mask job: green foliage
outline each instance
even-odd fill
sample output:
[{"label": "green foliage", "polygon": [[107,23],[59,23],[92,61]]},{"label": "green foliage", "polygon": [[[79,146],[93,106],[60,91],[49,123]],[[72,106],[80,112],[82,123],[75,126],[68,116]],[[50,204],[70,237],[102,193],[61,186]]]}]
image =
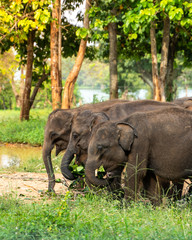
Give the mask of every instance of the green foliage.
[{"label": "green foliage", "polygon": [[85,28],[79,28],[76,32],[76,34],[79,38],[84,39],[87,37],[89,30]]},{"label": "green foliage", "polygon": [[37,203],[27,204],[18,200],[13,197],[5,195],[0,197],[0,209],[1,213],[0,226],[0,237],[2,240],[7,239],[82,239],[137,239],[141,240],[148,239],[184,239],[188,240],[191,239],[192,230],[191,211],[191,200],[187,203],[175,205],[165,206],[154,208],[149,204],[145,204],[141,202],[129,204],[127,207],[121,206],[119,202],[111,199],[111,197],[102,195],[98,196],[90,194],[83,196],[78,196],[74,198],[72,193],[68,192],[62,197],[53,198],[53,201],[47,203],[46,200]]},{"label": "green foliage", "polygon": [[85,177],[84,168],[84,167],[80,165],[80,166],[76,164],[71,163],[73,164],[70,165],[70,169],[73,174],[75,177],[79,177],[80,176]]},{"label": "green foliage", "polygon": [[6,1],[2,1],[1,4],[0,20],[1,24],[1,38],[3,39],[5,36],[9,38],[11,42],[16,42],[14,43],[18,44],[23,41],[27,40],[27,35],[29,31],[36,30],[36,29],[41,32],[42,31],[46,29],[46,24],[50,24],[51,16],[49,6],[52,2],[48,0],[44,1],[39,1],[21,0],[15,0],[17,1],[12,1],[11,4],[7,3]]},{"label": "green foliage", "polygon": [[[144,83],[141,77],[142,75],[147,77],[151,76],[151,71],[150,67],[151,67],[149,59],[146,58],[145,60],[143,59],[139,61],[123,59],[118,62],[118,69],[119,79],[118,86],[120,91],[120,95],[126,90],[128,89],[130,93],[135,93],[139,90],[142,89],[147,89],[148,91],[147,84]],[[150,82],[152,81],[150,77],[148,80]]]},{"label": "green foliage", "polygon": [[133,8],[128,11],[124,16],[124,23],[123,27],[125,33],[129,34],[129,39],[131,40],[136,38],[136,35],[140,34],[142,35],[150,25],[151,21],[155,20],[157,19],[161,21],[168,15],[171,21],[171,24],[174,24],[179,27],[180,23],[182,27],[186,28],[185,31],[191,30],[189,29],[192,25],[191,15],[192,9],[192,4],[188,1],[161,0],[163,1],[156,1],[155,3],[152,1],[136,1],[137,6]]}]

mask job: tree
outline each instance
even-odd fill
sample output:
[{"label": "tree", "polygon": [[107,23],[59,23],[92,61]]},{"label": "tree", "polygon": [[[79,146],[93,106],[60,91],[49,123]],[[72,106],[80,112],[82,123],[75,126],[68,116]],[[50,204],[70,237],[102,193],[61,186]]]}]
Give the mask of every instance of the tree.
[{"label": "tree", "polygon": [[29,120],[30,102],[31,87],[32,81],[32,77],[33,53],[33,49],[35,34],[35,30],[29,32],[27,47],[27,59],[25,85],[23,93],[21,108],[20,116],[20,120]]},{"label": "tree", "polygon": [[[185,38],[186,36],[186,32],[191,35],[191,27],[192,23],[191,18],[191,14],[192,4],[188,1],[174,1],[170,0],[154,1],[146,1],[136,1],[136,6],[129,11],[129,12],[125,14],[124,23],[124,29],[125,33],[129,33],[129,40],[137,41],[138,37],[145,36],[150,29],[151,49],[152,65],[154,92],[154,99],[164,101],[168,96],[164,96],[167,92],[169,95],[169,99],[171,101],[170,92],[172,89],[172,80],[171,75],[173,71],[173,62],[175,58],[176,49],[173,43],[176,43],[174,37],[175,37],[174,33],[177,28],[181,29],[180,34],[181,36],[185,31]],[[158,55],[161,51],[160,69],[158,69]],[[169,81],[168,87],[170,91],[165,91],[166,87],[166,81]],[[161,30],[156,34],[154,30],[159,29],[159,26]],[[159,39],[160,35],[162,39],[162,43],[160,45]],[[181,49],[178,48],[177,51]]]},{"label": "tree", "polygon": [[74,86],[78,76],[80,70],[82,65],[85,54],[87,41],[88,39],[89,19],[89,17],[88,12],[91,6],[91,0],[86,0],[85,8],[84,23],[83,22],[84,27],[83,28],[78,30],[77,32],[77,36],[78,35],[82,38],[80,44],[79,49],[75,63],[70,73],[67,78],[65,83],[63,96],[62,103],[62,107],[63,109],[67,109],[71,107]]},{"label": "tree", "polygon": [[118,43],[120,35],[119,34],[119,21],[121,17],[121,1],[117,1],[115,2],[111,0],[107,1],[99,0],[101,1],[96,1],[90,11],[91,20],[92,40],[96,42],[97,45],[99,42],[104,45],[106,49],[104,54],[108,59],[109,64],[110,90],[110,99],[118,98],[118,69],[117,67],[119,55],[120,57]]},{"label": "tree", "polygon": [[[43,33],[50,21],[50,14],[49,7],[50,1],[37,1],[23,0],[21,1],[12,1],[11,4],[6,1],[2,1],[1,15],[0,20],[2,24],[1,25],[0,45],[2,52],[8,49],[12,46],[14,46],[19,54],[21,59],[20,63],[21,65],[27,63],[26,67],[26,71],[25,88],[23,92],[23,97],[21,109],[20,120],[29,120],[29,111],[32,104],[30,104],[30,98],[32,79],[33,60],[34,46],[33,47],[34,42],[38,41],[37,38],[41,38],[42,42],[44,40]],[[40,53],[43,57],[45,55],[45,51]],[[41,65],[45,63],[41,61]]]},{"label": "tree", "polygon": [[62,87],[61,76],[61,51],[60,44],[61,40],[60,29],[61,21],[60,23],[61,15],[60,0],[54,0],[52,6],[52,16],[53,20],[51,23],[51,40],[50,44],[51,52],[51,76],[52,96],[52,106],[53,110],[54,110],[61,107],[61,91]]},{"label": "tree", "polygon": [[[149,53],[153,55],[153,69],[154,74],[153,81],[154,85],[153,87],[156,98],[166,100],[172,100],[175,91],[173,85],[174,76],[173,71],[176,65],[175,59],[179,51],[184,51],[185,58],[189,60],[191,59],[190,55],[191,43],[190,39],[191,35],[191,5],[190,1],[178,1],[172,0],[152,1],[154,0],[147,1],[143,0],[133,1],[127,1],[123,0],[115,1],[107,0],[109,1],[97,1],[97,5],[93,7],[90,12],[92,33],[92,39],[102,44],[98,50],[102,50],[102,54],[105,59],[109,50],[109,46],[107,28],[109,22],[115,22],[117,25],[117,30],[118,60],[128,58],[135,61],[137,66],[137,62],[148,56]],[[115,17],[111,16],[110,9],[115,6],[117,13]],[[150,77],[147,78],[142,75],[144,81],[148,83],[151,87]],[[150,40],[150,30],[153,35],[153,39]],[[156,57],[156,62],[154,60],[155,55]],[[157,71],[155,74],[155,67]],[[157,78],[155,79],[156,74]]]}]

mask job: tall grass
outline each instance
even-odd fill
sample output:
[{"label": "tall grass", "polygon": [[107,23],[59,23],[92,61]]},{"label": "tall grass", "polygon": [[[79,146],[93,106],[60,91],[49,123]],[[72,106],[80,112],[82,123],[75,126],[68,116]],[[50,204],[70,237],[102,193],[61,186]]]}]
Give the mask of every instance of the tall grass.
[{"label": "tall grass", "polygon": [[98,196],[87,194],[84,196],[77,196],[76,198],[68,193],[62,198],[56,198],[50,203],[43,201],[39,203],[26,204],[13,198],[5,196],[0,198],[0,209],[1,213],[0,224],[0,239],[58,239],[113,239],[162,239],[177,239],[179,240],[192,238],[192,216],[191,202],[186,203],[185,207],[181,206],[160,207],[154,208],[150,204],[146,205],[144,203],[138,202],[125,207],[119,202],[103,196]]}]

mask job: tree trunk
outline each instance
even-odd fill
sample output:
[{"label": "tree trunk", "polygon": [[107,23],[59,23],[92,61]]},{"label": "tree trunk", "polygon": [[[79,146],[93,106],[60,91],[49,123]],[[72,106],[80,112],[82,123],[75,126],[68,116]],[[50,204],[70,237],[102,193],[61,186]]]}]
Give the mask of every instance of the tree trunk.
[{"label": "tree trunk", "polygon": [[32,81],[32,75],[33,57],[33,48],[35,33],[35,31],[30,31],[28,36],[27,51],[27,61],[26,72],[25,85],[23,93],[22,103],[20,115],[20,120],[29,120],[30,102],[31,85]]},{"label": "tree trunk", "polygon": [[150,35],[151,43],[151,47],[152,65],[152,74],[154,90],[153,93],[153,98],[158,101],[166,101],[165,94],[165,87],[166,81],[165,83],[167,73],[168,55],[169,44],[170,28],[170,22],[169,17],[166,17],[164,21],[163,34],[162,45],[161,56],[160,71],[160,75],[158,74],[158,70],[157,51],[156,41],[155,30],[155,23],[153,20],[151,23]]},{"label": "tree trunk", "polygon": [[160,87],[158,69],[157,52],[156,40],[155,31],[155,23],[153,20],[151,23],[150,34],[151,44],[151,48],[152,66],[152,70],[153,88],[153,99],[159,101],[161,101],[160,91]]},{"label": "tree trunk", "polygon": [[163,33],[162,46],[161,56],[160,73],[160,85],[161,97],[161,101],[166,101],[165,94],[165,81],[167,73],[168,55],[169,45],[170,27],[170,22],[169,17],[166,17],[164,21]]},{"label": "tree trunk", "polygon": [[52,106],[53,110],[60,108],[61,104],[61,88],[62,90],[61,78],[59,70],[60,62],[59,64],[60,59],[59,55],[60,57],[61,52],[59,52],[59,31],[60,25],[59,27],[60,11],[60,0],[56,0],[53,2],[52,13],[52,18],[57,20],[53,20],[51,23],[51,39],[50,43],[51,53],[51,76],[52,96]]},{"label": "tree trunk", "polygon": [[60,5],[59,3],[59,20],[58,18],[59,24],[59,33],[58,38],[59,36],[58,43],[58,65],[59,77],[61,93],[61,100],[60,100],[61,102],[60,107],[62,103],[62,54],[61,56],[62,48],[62,42],[61,27],[61,3],[59,0]]},{"label": "tree trunk", "polygon": [[[62,102],[62,109],[68,109],[71,107],[73,92],[74,86],[78,76],[80,70],[83,62],[86,49],[86,47],[88,36],[84,39],[81,39],[80,45],[76,60],[74,65],[71,71],[68,76],[65,84]],[[87,12],[88,12],[91,6],[91,0],[86,0],[85,8],[84,23],[84,28],[89,29],[89,17]]]},{"label": "tree trunk", "polygon": [[34,89],[30,99],[30,110],[32,106],[38,91],[44,80],[45,81],[46,80],[49,75],[49,74],[42,73],[44,74],[39,79]]},{"label": "tree trunk", "polygon": [[[110,99],[113,99],[118,98],[118,80],[117,63],[117,57],[118,59],[117,52],[117,24],[115,23],[110,23],[108,24],[109,40],[109,45],[110,43],[109,52],[109,60],[110,78]],[[113,9],[111,14],[115,14],[117,10]]]},{"label": "tree trunk", "polygon": [[175,51],[176,47],[177,39],[176,33],[175,32],[173,36],[170,40],[169,49],[168,63],[166,79],[166,88],[165,86],[166,100],[168,101],[172,101],[174,100],[174,96],[175,90],[174,92],[173,87],[174,73],[173,75],[174,65]]}]

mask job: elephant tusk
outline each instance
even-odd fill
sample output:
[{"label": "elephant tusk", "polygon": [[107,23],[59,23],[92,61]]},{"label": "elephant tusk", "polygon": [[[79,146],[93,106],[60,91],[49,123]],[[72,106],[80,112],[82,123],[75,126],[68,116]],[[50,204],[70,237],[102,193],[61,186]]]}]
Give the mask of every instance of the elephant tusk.
[{"label": "elephant tusk", "polygon": [[[99,169],[96,169],[95,172],[95,177],[99,177],[98,176]],[[104,179],[108,178],[107,172],[102,178]]]}]

